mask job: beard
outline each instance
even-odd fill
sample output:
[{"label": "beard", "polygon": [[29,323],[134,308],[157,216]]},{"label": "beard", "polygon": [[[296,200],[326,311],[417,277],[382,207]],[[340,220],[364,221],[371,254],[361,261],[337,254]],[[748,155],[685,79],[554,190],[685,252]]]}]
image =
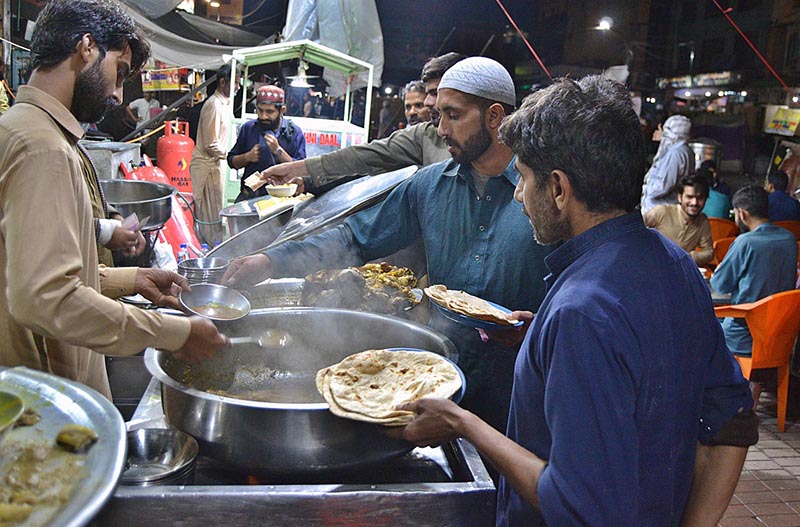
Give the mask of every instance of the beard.
[{"label": "beard", "polygon": [[70,109],[72,113],[79,122],[94,123],[101,121],[107,112],[115,108],[117,104],[114,98],[105,95],[108,91],[108,83],[104,77],[101,64],[102,60],[99,58],[86,70],[80,73],[76,80]]},{"label": "beard", "polygon": [[738,218],[736,222],[739,228],[741,233],[746,233],[750,231],[750,229],[745,223],[741,221],[742,220]]},{"label": "beard", "polygon": [[529,217],[533,232],[535,241],[540,245],[551,245],[569,238],[569,226],[567,221],[559,218],[559,212],[555,204],[552,200],[548,200],[544,194],[546,189],[542,188],[540,193],[538,193],[532,210],[524,212]]},{"label": "beard", "polygon": [[420,116],[418,115],[413,115],[408,118],[408,122],[409,126],[412,126],[420,123],[423,122]]},{"label": "beard", "polygon": [[280,125],[280,116],[277,120],[263,119],[259,119],[259,122],[263,130],[276,131],[279,129]]},{"label": "beard", "polygon": [[488,130],[482,121],[481,126],[477,132],[468,138],[462,147],[457,141],[450,139],[446,139],[447,144],[458,149],[452,153],[453,159],[458,163],[464,165],[468,165],[477,159],[487,151],[492,143],[492,138]]}]

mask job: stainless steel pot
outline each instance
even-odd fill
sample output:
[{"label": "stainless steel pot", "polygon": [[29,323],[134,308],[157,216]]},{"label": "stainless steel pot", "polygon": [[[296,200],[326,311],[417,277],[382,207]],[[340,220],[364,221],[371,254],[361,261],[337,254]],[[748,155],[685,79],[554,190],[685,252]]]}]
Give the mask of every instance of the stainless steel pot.
[{"label": "stainless steel pot", "polygon": [[[380,426],[336,417],[316,391],[313,378],[317,370],[335,363],[353,353],[373,348],[406,347],[426,349],[456,360],[456,349],[450,340],[426,326],[389,316],[346,310],[311,308],[256,309],[242,320],[226,324],[222,329],[230,336],[248,336],[270,329],[280,329],[293,336],[294,347],[268,350],[245,346],[226,350],[204,363],[188,366],[168,353],[151,349],[144,354],[147,368],[162,384],[163,412],[173,426],[195,437],[200,444],[201,453],[237,470],[272,475],[314,475],[370,466],[411,451],[413,444],[387,437]],[[211,389],[233,394],[248,390],[259,390],[275,402],[244,400],[205,391]]]},{"label": "stainless steel pot", "polygon": [[174,187],[160,183],[119,179],[108,180],[101,178],[100,183],[106,201],[117,209],[124,218],[135,212],[140,221],[147,220],[139,226],[144,231],[159,229],[170,219],[172,210],[172,196],[176,191]]}]

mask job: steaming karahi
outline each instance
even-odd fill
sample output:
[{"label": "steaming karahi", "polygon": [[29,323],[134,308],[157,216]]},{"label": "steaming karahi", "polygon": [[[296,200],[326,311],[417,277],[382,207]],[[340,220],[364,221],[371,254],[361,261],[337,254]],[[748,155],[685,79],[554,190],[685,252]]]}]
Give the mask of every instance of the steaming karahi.
[{"label": "steaming karahi", "polygon": [[386,314],[397,314],[420,303],[410,290],[418,284],[416,278],[410,268],[398,267],[383,262],[369,264],[359,267],[352,267],[342,270],[323,270],[306,277],[301,300],[303,306],[331,307],[360,310]]},{"label": "steaming karahi", "polygon": [[399,349],[373,349],[354,354],[331,366],[318,371],[316,377],[317,389],[325,399],[332,413],[340,417],[390,426],[404,426],[413,419],[414,413],[395,409],[399,405],[415,401],[424,397],[449,398],[462,387],[461,376],[457,368],[442,356],[428,351]]},{"label": "steaming karahi", "polygon": [[445,285],[437,284],[424,289],[425,294],[434,302],[443,307],[453,312],[477,319],[491,322],[502,325],[510,326],[519,322],[518,320],[511,318],[508,313],[492,305],[485,300],[460,290],[448,290]]}]

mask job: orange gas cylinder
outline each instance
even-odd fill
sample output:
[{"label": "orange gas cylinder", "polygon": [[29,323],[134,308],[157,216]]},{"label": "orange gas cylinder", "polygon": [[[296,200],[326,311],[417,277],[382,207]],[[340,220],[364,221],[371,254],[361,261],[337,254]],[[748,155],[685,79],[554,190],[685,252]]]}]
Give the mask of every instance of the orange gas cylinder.
[{"label": "orange gas cylinder", "polygon": [[[201,245],[195,233],[193,216],[187,198],[191,201],[191,196],[177,195],[177,193],[172,196],[172,212],[171,217],[165,224],[158,234],[159,240],[170,245],[176,257],[181,244],[185,243],[194,257],[201,255]],[[148,156],[143,155],[143,165],[131,171],[123,162],[119,165],[126,179],[140,180],[171,185],[169,179],[162,169],[154,166]]]},{"label": "orange gas cylinder", "polygon": [[195,143],[189,136],[188,121],[165,121],[164,135],[157,141],[157,165],[165,172],[173,186],[183,193],[192,193],[191,177],[189,168]]}]

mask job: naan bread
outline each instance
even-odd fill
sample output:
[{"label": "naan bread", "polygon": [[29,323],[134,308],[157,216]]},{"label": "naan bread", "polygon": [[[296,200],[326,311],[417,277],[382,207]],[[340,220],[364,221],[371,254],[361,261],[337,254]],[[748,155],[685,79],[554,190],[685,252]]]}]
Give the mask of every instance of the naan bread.
[{"label": "naan bread", "polygon": [[489,304],[487,301],[463,291],[455,290],[449,290],[443,285],[433,285],[424,289],[425,294],[433,301],[451,311],[473,318],[492,322],[503,325],[513,325],[519,320],[511,318],[509,314]]},{"label": "naan bread", "polygon": [[316,376],[316,387],[329,405],[331,412],[342,417],[390,426],[402,426],[409,423],[415,415],[411,412],[396,410],[397,405],[415,401],[423,397],[435,397],[448,398],[461,388],[461,378],[456,368],[441,356],[428,351],[392,350],[379,349],[366,351],[349,356],[339,363],[319,371]]}]

